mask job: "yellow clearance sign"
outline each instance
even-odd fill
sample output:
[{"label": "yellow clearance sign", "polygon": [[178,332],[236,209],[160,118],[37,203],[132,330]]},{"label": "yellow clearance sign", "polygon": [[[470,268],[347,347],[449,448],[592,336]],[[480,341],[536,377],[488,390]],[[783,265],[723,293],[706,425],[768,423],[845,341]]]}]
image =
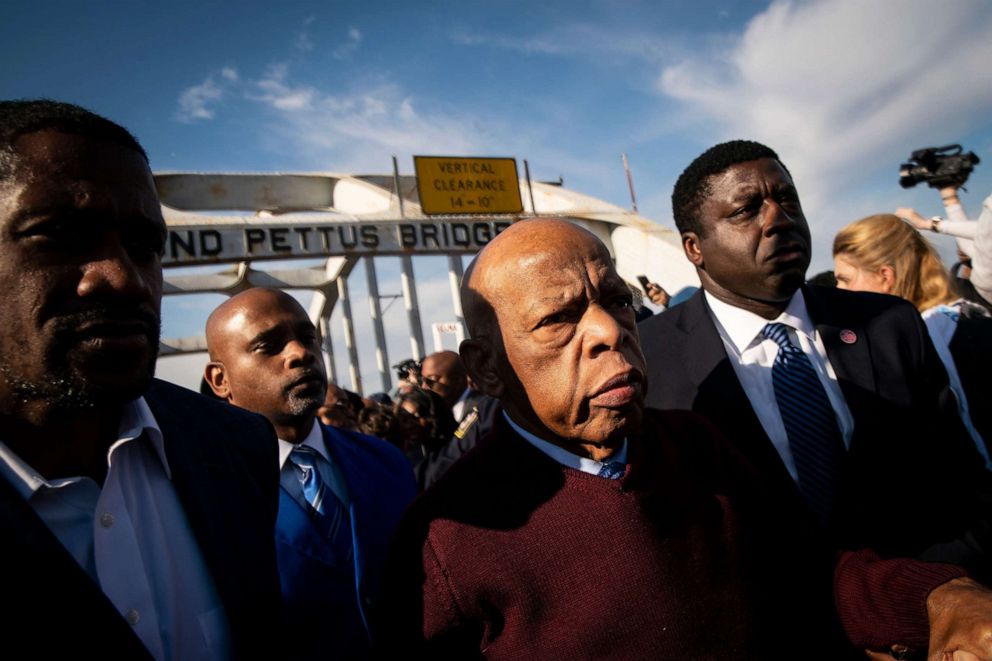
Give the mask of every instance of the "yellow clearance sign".
[{"label": "yellow clearance sign", "polygon": [[518,213],[523,211],[515,158],[479,158],[455,157],[414,156],[414,162],[422,211],[426,214],[489,214]]}]

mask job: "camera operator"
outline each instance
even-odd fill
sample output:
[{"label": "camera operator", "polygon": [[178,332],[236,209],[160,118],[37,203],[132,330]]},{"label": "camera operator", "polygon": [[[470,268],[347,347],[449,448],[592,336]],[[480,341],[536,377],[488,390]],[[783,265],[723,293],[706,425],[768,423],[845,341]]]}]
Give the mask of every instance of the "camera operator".
[{"label": "camera operator", "polygon": [[905,219],[918,229],[956,237],[959,251],[971,258],[970,282],[975,292],[982,300],[977,301],[992,311],[992,194],[984,200],[981,214],[976,222],[968,219],[958,196],[958,185],[941,187],[939,191],[946,210],[947,220],[937,217],[925,218],[912,208],[897,208],[894,214]]},{"label": "camera operator", "polygon": [[416,360],[412,358],[408,358],[392,366],[393,369],[396,370],[397,384],[392,394],[394,398],[400,396],[414,388],[419,387],[421,378],[421,364]]}]

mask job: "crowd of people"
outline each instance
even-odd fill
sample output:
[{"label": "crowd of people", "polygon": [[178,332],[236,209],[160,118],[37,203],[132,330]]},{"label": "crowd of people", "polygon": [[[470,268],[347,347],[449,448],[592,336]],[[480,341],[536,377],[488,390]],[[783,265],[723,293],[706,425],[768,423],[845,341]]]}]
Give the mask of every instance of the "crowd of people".
[{"label": "crowd of people", "polygon": [[[0,335],[0,521],[10,609],[0,619],[5,645],[43,658],[204,659],[254,658],[633,659],[992,659],[992,434],[987,403],[992,341],[989,199],[978,222],[966,221],[955,189],[941,190],[952,220],[923,219],[911,209],[866,217],[842,229],[834,243],[836,287],[807,283],[812,239],[792,175],[773,149],[744,139],[713,145],[684,169],[672,193],[674,220],[702,287],[676,303],[654,282],[643,291],[663,312],[644,312],[639,291],[619,276],[606,246],[595,235],[564,219],[532,218],[515,222],[479,251],[464,275],[460,294],[469,336],[458,349],[400,363],[397,391],[363,397],[327,381],[318,331],[296,299],[277,289],[254,288],[231,297],[211,313],[205,328],[209,354],[200,394],[155,379],[166,228],[145,150],[125,128],[77,106],[51,101],[4,101],[0,103],[0,287],[7,292]],[[968,264],[950,276],[920,231],[951,231],[953,222]]]}]

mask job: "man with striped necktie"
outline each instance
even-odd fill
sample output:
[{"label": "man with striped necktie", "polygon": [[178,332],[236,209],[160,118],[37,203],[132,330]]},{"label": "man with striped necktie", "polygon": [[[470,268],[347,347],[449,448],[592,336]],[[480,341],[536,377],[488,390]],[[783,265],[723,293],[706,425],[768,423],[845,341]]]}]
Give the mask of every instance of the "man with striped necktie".
[{"label": "man with striped necktie", "polygon": [[276,533],[276,547],[285,608],[285,635],[281,637],[280,659],[357,658],[367,658],[370,648],[367,626],[368,611],[379,589],[382,566],[388,542],[402,511],[416,492],[412,471],[402,453],[386,441],[319,423],[315,413],[324,402],[327,385],[317,330],[297,300],[280,290],[260,288],[243,292],[218,307],[207,321],[207,338],[211,361],[205,369],[205,377],[219,398],[264,416],[274,425],[280,445],[281,487]]},{"label": "man with striped necktie", "polygon": [[692,410],[710,419],[758,469],[784,505],[791,507],[795,538],[806,541],[809,562],[828,562],[835,551],[843,551],[836,578],[838,602],[847,633],[856,646],[935,653],[969,649],[985,659],[992,651],[992,593],[965,576],[965,568],[983,580],[991,580],[989,476],[955,412],[947,390],[947,379],[916,309],[897,298],[803,285],[810,259],[811,235],[792,177],[775,152],[760,143],[740,140],[713,146],[685,169],[675,186],[671,202],[686,256],[696,267],[703,289],[688,301],[639,324],[649,375],[648,406],[664,410]]}]

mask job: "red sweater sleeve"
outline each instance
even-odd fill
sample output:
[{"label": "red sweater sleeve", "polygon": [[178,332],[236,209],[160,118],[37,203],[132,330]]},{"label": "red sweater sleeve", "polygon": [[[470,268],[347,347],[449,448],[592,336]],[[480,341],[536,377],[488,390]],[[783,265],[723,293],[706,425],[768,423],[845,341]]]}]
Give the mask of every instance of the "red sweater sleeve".
[{"label": "red sweater sleeve", "polygon": [[933,589],[950,580],[967,575],[966,571],[956,565],[915,560],[906,558],[884,559],[869,549],[839,553],[834,574],[834,590],[838,613],[847,636],[856,647],[878,650],[888,649],[892,644],[903,644],[912,648],[926,650],[929,642],[929,622],[926,602],[929,594]]}]

